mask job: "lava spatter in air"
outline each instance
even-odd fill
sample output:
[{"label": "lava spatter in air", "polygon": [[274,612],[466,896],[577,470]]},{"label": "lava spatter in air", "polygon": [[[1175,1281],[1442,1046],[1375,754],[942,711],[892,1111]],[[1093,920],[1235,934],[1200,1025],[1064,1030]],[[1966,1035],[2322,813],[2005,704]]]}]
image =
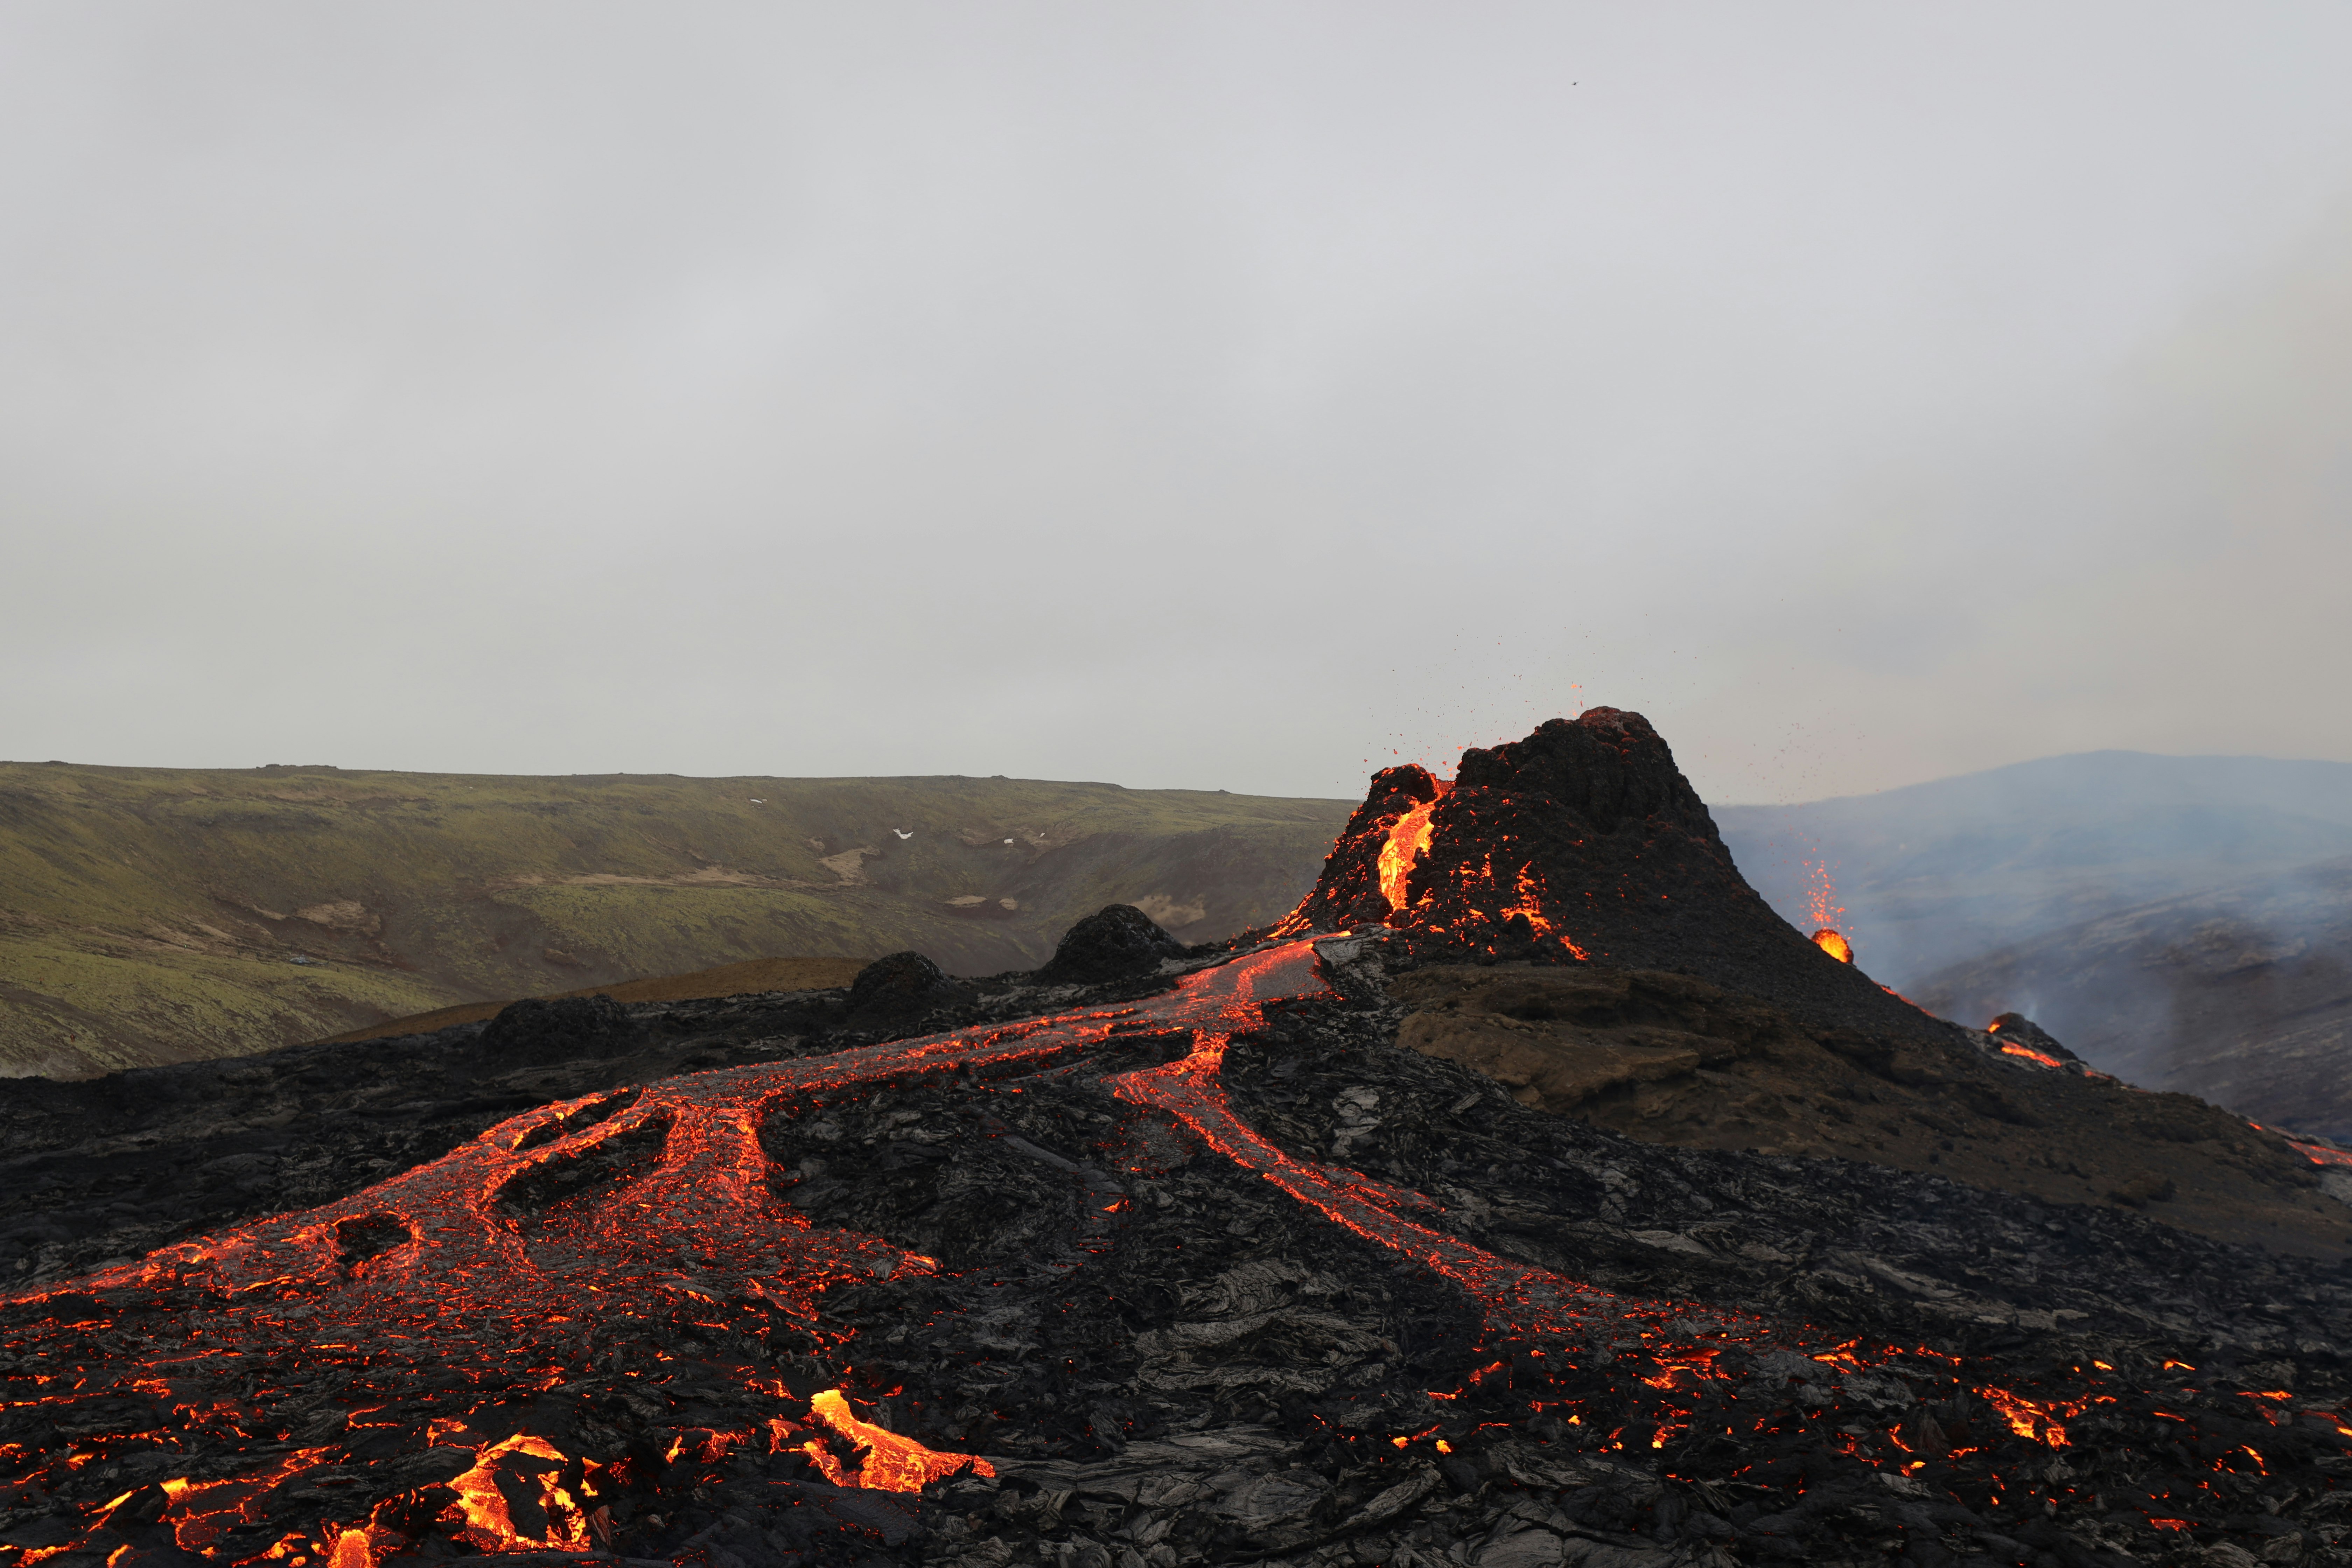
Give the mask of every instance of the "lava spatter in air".
[{"label": "lava spatter in air", "polygon": [[1847,911],[1835,903],[1836,892],[1832,875],[1827,861],[1804,861],[1808,875],[1807,900],[1813,930],[1811,939],[1818,948],[1841,963],[1850,964],[1855,961],[1853,947],[1837,924],[1838,918]]},{"label": "lava spatter in air", "polygon": [[1818,928],[1835,928],[1839,917],[1846,913],[1845,908],[1835,903],[1837,895],[1833,878],[1828,861],[1804,861],[1807,872],[1807,903],[1812,924]]}]

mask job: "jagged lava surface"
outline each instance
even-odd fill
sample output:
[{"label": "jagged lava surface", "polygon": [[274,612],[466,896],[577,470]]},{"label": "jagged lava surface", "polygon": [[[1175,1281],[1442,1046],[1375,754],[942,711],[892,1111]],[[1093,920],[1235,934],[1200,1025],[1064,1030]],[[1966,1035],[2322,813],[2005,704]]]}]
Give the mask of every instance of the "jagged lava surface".
[{"label": "jagged lava surface", "polygon": [[[897,1024],[865,1028],[847,1000],[579,1013],[577,1054],[563,1055],[557,1019],[326,1048],[238,1064],[255,1139],[302,1126],[322,1155],[301,1211],[205,1224],[159,1250],[0,1298],[0,1566],[252,1563],[366,1568],[493,1554],[521,1563],[1204,1563],[1692,1566],[1738,1562],[2093,1563],[2340,1560],[2352,1427],[2341,1415],[2352,1301],[2343,1268],[2189,1237],[2130,1213],[2051,1205],[1874,1165],[1656,1146],[1523,1104],[1469,1068],[1399,1048],[1391,980],[1429,960],[1676,965],[1855,1033],[1940,1029],[1788,930],[1774,935],[1646,722],[1603,710],[1479,757],[1450,789],[1391,771],[1284,935],[1174,956],[1123,915],[1065,945],[1085,984],[1001,976]],[[66,1128],[78,1105],[146,1174],[107,1206],[202,1215],[217,1131],[218,1063],[43,1089],[10,1131],[41,1146],[37,1223],[110,1179]],[[543,1098],[404,1169],[384,1170],[385,1128],[442,1126],[495,1086]],[[407,1065],[362,1101],[344,1097],[377,1052]]]}]

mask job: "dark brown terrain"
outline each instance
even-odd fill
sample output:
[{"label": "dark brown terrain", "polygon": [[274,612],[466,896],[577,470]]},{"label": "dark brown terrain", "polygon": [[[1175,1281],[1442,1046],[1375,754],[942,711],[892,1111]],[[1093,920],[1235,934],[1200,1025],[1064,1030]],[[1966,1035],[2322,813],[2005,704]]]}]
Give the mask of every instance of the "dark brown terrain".
[{"label": "dark brown terrain", "polygon": [[[866,965],[859,960],[831,957],[757,959],[672,975],[647,977],[556,993],[549,999],[604,996],[617,1003],[703,1000],[740,995],[821,990],[846,986]],[[393,1020],[330,1037],[320,1044],[338,1044],[434,1032],[459,1025],[488,1022],[509,1005],[505,1001],[465,1005]]]},{"label": "dark brown terrain", "polygon": [[1974,1026],[2011,1009],[2042,1021],[2095,1067],[2147,1088],[2189,1092],[2263,1122],[2341,1138],[2352,1130],[2352,763],[2237,756],[2176,757],[2110,751],[2050,758],[1862,796],[1782,806],[1717,806],[1713,813],[1748,881],[1805,930],[1836,917],[1868,971],[1934,1011]]},{"label": "dark brown terrain", "polygon": [[1475,1068],[1511,1088],[1520,1102],[1573,1115],[1649,1142],[1864,1161],[2058,1203],[2126,1206],[2208,1237],[2332,1258],[2352,1251],[2352,1209],[2325,1194],[2312,1162],[2285,1142],[2187,1094],[2144,1092],[2112,1079],[2037,1068],[1954,1041],[1887,1044],[1843,1030],[1805,1030],[1782,1011],[1680,974],[1655,972],[1433,966],[1400,977],[1390,989],[1410,1009],[1400,1028],[1401,1046]]}]

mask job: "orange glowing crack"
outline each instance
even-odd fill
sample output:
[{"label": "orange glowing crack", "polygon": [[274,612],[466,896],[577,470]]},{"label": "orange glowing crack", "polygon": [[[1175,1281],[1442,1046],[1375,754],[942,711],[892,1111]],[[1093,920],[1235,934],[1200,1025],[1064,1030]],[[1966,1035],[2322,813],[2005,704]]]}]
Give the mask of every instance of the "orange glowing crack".
[{"label": "orange glowing crack", "polygon": [[1517,902],[1500,910],[1501,919],[1507,920],[1516,915],[1526,919],[1538,937],[1555,936],[1578,960],[1590,961],[1588,952],[1570,937],[1554,930],[1554,924],[1543,910],[1544,889],[1540,879],[1534,874],[1532,867],[1523,867],[1517,874],[1516,884]]},{"label": "orange glowing crack", "polygon": [[[866,1459],[853,1481],[858,1488],[901,1492],[919,1492],[924,1485],[969,1468],[977,1476],[993,1477],[997,1471],[986,1459],[969,1455],[940,1452],[856,1416],[840,1390],[824,1390],[811,1399],[812,1415],[864,1451]],[[813,1441],[803,1447],[835,1484],[846,1486],[838,1459]]]},{"label": "orange glowing crack", "polygon": [[1985,1386],[1979,1393],[2000,1412],[2015,1435],[2056,1448],[2069,1446],[2066,1431],[2052,1413],[2057,1406],[2046,1408],[1996,1387]]}]

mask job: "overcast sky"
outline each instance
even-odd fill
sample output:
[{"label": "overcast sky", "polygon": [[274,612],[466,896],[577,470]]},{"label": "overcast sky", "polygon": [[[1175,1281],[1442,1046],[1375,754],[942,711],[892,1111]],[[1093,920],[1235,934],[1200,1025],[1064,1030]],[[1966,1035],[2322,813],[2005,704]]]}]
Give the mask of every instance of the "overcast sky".
[{"label": "overcast sky", "polygon": [[2326,4],[14,4],[0,34],[0,756],[215,767],[297,761],[435,771],[1015,774],[1341,796],[1397,756],[1434,761],[1593,703],[1646,711],[1711,800],[1780,801],[1865,791],[2048,753],[2110,747],[2352,760],[2352,12]]}]

